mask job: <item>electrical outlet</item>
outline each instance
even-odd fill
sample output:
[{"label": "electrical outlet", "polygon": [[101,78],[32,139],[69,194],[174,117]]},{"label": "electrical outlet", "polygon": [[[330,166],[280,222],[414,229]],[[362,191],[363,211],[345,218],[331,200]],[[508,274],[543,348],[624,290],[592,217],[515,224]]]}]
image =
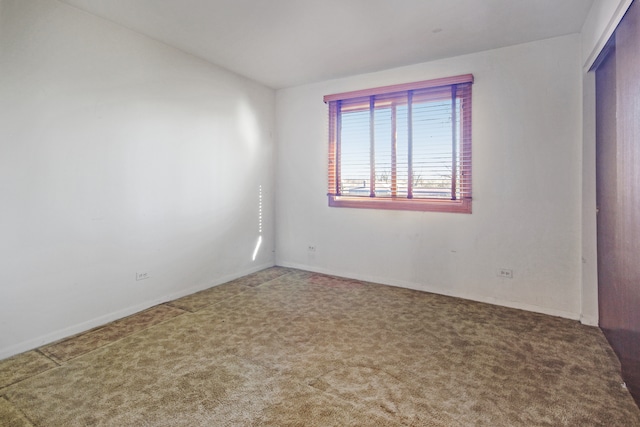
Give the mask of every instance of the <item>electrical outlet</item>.
[{"label": "electrical outlet", "polygon": [[308,252],[312,252],[315,253],[316,251],[316,247],[313,245],[309,245],[308,248]]},{"label": "electrical outlet", "polygon": [[136,281],[139,281],[144,280],[150,278],[150,275],[146,272],[136,272]]},{"label": "electrical outlet", "polygon": [[512,269],[508,269],[502,268],[497,270],[497,275],[498,277],[512,279],[513,277],[513,271]]}]

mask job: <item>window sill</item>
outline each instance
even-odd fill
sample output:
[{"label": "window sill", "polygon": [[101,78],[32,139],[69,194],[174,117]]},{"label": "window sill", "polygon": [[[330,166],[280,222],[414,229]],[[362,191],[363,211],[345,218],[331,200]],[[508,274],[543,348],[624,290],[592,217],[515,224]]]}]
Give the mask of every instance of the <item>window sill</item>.
[{"label": "window sill", "polygon": [[452,213],[471,213],[471,199],[459,200],[423,199],[391,198],[379,198],[353,197],[328,195],[329,203],[330,207],[358,208],[367,209],[400,210],[417,211],[445,212]]}]

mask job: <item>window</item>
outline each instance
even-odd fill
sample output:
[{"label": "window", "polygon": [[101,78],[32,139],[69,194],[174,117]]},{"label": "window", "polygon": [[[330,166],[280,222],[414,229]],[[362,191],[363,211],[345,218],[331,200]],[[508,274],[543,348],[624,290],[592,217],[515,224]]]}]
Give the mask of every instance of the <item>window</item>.
[{"label": "window", "polygon": [[328,189],[329,206],[342,207],[471,213],[471,90],[473,75],[465,75],[324,96],[324,100],[329,106],[329,138]]}]

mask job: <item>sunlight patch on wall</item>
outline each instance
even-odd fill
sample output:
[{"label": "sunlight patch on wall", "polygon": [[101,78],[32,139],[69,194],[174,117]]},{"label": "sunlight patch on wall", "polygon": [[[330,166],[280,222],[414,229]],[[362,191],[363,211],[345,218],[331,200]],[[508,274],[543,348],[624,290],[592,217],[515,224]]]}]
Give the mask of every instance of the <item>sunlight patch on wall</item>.
[{"label": "sunlight patch on wall", "polygon": [[260,247],[262,242],[262,236],[259,236],[258,239],[256,246],[253,253],[252,260],[253,261],[255,261],[256,258]]},{"label": "sunlight patch on wall", "polygon": [[263,221],[262,216],[262,187],[260,184],[259,188],[258,203],[258,230],[259,234],[256,246],[253,253],[252,261],[255,261],[260,247],[262,242],[262,225]]}]

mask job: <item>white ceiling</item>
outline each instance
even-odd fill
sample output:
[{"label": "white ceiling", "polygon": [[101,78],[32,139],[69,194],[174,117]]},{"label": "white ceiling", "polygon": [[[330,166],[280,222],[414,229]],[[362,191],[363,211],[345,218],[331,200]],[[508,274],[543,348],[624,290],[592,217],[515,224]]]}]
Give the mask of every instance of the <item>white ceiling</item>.
[{"label": "white ceiling", "polygon": [[423,62],[579,32],[585,20],[593,0],[61,0],[69,4],[132,29],[274,88],[280,88]]}]

